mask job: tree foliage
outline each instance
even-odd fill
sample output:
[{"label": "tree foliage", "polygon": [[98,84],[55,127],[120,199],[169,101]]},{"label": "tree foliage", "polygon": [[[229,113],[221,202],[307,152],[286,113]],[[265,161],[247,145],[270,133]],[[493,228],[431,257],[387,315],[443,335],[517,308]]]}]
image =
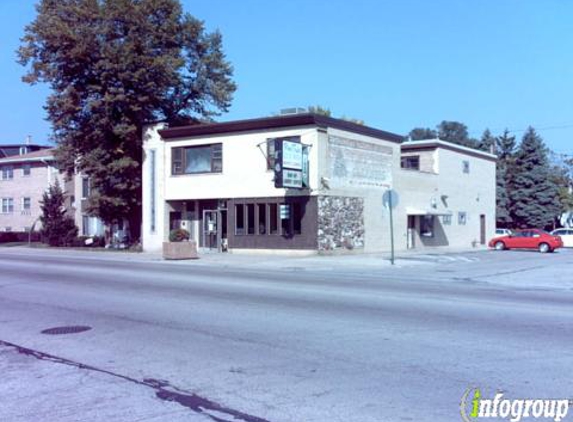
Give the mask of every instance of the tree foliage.
[{"label": "tree foliage", "polygon": [[487,129],[483,132],[482,136],[476,145],[477,148],[483,151],[490,152],[495,149],[496,142],[496,138],[494,137],[489,129]]},{"label": "tree foliage", "polygon": [[52,91],[47,101],[46,110],[53,129],[53,136],[58,145],[57,158],[67,172],[78,170],[90,176],[94,190],[88,209],[108,223],[120,218],[130,218],[132,229],[139,228],[141,193],[142,133],[144,124],[158,120],[167,120],[171,122],[193,122],[210,119],[229,108],[236,85],[231,81],[232,69],[222,50],[222,38],[219,32],[207,33],[201,21],[183,12],[179,0],[42,0],[37,6],[37,17],[26,28],[18,54],[20,63],[28,68],[23,81],[33,84],[39,82],[48,83]]},{"label": "tree foliage", "polygon": [[561,212],[561,207],[558,199],[559,195],[559,188],[552,177],[552,170],[548,158],[548,151],[541,137],[530,127],[524,135],[515,156],[515,167],[511,193],[511,212],[514,223],[517,227],[529,227],[546,228],[551,227]]},{"label": "tree foliage", "polygon": [[429,128],[413,128],[409,133],[409,138],[412,140],[421,140],[436,139],[437,137],[437,133],[436,131]]},{"label": "tree foliage", "polygon": [[65,246],[70,245],[77,235],[78,229],[75,225],[73,218],[67,215],[65,207],[65,196],[57,180],[55,184],[50,186],[48,190],[44,192],[42,200],[40,202],[42,214],[40,220],[42,225],[41,234],[45,242],[52,246]]},{"label": "tree foliage", "polygon": [[510,195],[513,185],[513,179],[515,172],[515,159],[516,145],[515,136],[510,136],[509,131],[506,129],[502,135],[494,138],[495,142],[495,148],[498,158],[496,169],[496,217],[498,226],[511,228],[513,221],[511,214],[511,202]]},{"label": "tree foliage", "polygon": [[453,143],[472,148],[477,148],[477,141],[474,139],[469,137],[468,129],[466,125],[462,123],[454,121],[442,121],[437,127],[438,137],[442,140]]}]

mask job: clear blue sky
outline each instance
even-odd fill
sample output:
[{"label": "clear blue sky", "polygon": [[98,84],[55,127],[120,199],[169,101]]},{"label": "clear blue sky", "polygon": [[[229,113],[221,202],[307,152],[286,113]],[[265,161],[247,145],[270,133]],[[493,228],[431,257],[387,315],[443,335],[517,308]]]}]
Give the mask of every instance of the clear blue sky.
[{"label": "clear blue sky", "polygon": [[[219,118],[225,120],[267,116],[284,107],[318,105],[330,108],[334,114],[363,119],[368,125],[402,134],[417,126],[433,127],[442,120],[458,120],[468,125],[472,136],[479,136],[488,127],[496,134],[507,128],[518,131],[531,125],[537,128],[549,146],[557,152],[573,154],[573,32],[571,28],[573,1],[553,0],[391,0],[329,0],[182,0],[186,11],[205,21],[209,30],[218,29],[223,33],[225,50],[234,67],[238,88],[231,111]],[[15,52],[25,25],[34,18],[34,0],[1,0],[0,5],[0,109],[3,125],[0,143],[20,142],[30,133],[36,142],[45,143],[51,131],[42,108],[48,91],[46,86],[29,86],[19,81],[24,71],[15,61]]]}]

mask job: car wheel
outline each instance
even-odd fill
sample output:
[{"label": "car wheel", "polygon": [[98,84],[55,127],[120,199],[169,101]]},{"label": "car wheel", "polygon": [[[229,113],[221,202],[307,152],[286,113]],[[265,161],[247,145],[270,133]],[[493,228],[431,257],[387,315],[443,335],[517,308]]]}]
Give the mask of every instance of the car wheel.
[{"label": "car wheel", "polygon": [[499,241],[497,242],[496,242],[494,246],[495,250],[501,251],[505,249],[505,244],[503,242]]},{"label": "car wheel", "polygon": [[538,248],[539,252],[541,253],[545,253],[550,252],[551,248],[550,247],[547,243],[541,243]]}]

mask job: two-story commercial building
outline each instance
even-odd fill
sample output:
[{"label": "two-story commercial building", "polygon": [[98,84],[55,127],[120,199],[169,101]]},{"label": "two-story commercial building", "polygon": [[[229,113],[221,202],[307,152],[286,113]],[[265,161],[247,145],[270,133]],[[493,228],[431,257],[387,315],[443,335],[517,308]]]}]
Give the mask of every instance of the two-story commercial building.
[{"label": "two-story commercial building", "polygon": [[[201,248],[212,250],[316,252],[335,251],[387,251],[390,247],[390,221],[388,208],[383,206],[382,196],[390,189],[396,190],[399,199],[394,210],[394,228],[397,248],[441,246],[469,246],[481,241],[481,232],[493,234],[495,217],[495,156],[441,142],[404,144],[399,135],[346,121],[313,114],[298,114],[286,116],[170,128],[164,124],[149,126],[144,135],[143,194],[143,216],[142,239],[144,250],[160,250],[171,229],[182,227],[188,230]],[[308,187],[300,189],[274,187],[274,139],[282,139],[301,143],[308,148]],[[469,161],[470,173],[465,172],[465,161]],[[473,227],[474,218],[484,226]],[[466,224],[456,224],[458,216]],[[414,166],[415,155],[421,165]],[[451,227],[442,229],[449,222]]]}]

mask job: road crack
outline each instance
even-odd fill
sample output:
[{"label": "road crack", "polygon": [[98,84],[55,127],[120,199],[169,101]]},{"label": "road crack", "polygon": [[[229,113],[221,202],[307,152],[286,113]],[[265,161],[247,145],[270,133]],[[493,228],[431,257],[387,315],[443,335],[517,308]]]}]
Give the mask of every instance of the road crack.
[{"label": "road crack", "polygon": [[6,341],[0,340],[0,346],[3,346],[14,349],[20,354],[33,357],[37,359],[105,374],[119,379],[155,390],[155,396],[161,400],[175,402],[197,413],[203,414],[207,416],[215,422],[231,422],[235,421],[254,422],[269,422],[268,420],[232,409],[210,400],[190,392],[185,391],[171,385],[167,381],[148,378],[141,380],[100,368],[24,347]]}]

